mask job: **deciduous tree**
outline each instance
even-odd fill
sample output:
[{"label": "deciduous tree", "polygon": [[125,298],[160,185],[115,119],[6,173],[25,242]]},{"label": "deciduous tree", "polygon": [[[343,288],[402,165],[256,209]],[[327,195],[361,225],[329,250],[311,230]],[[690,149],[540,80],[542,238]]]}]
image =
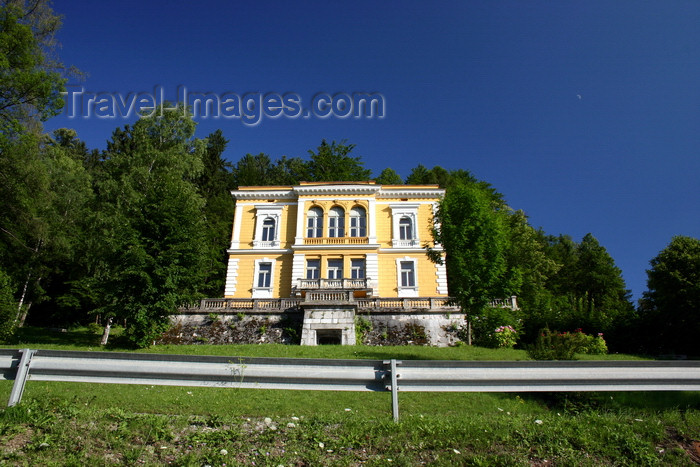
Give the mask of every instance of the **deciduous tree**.
[{"label": "deciduous tree", "polygon": [[62,108],[63,104],[61,93],[64,89],[65,79],[62,75],[63,67],[54,56],[56,44],[55,35],[61,24],[60,18],[49,8],[49,2],[44,0],[33,1],[4,1],[0,3],[0,137],[8,138],[18,136],[33,121],[43,121],[55,114]]},{"label": "deciduous tree", "polygon": [[379,176],[375,178],[376,183],[384,185],[399,185],[403,184],[403,180],[393,169],[389,168],[385,168],[380,174]]},{"label": "deciduous tree", "polygon": [[648,290],[643,297],[643,311],[651,328],[650,336],[657,349],[696,356],[700,355],[700,278],[700,239],[686,236],[676,236],[657,256],[650,261],[651,267],[647,272],[648,278]]},{"label": "deciduous tree", "polygon": [[204,282],[207,255],[204,201],[195,183],[202,171],[204,142],[193,139],[195,124],[180,108],[161,117],[141,119],[125,132],[116,132],[105,158],[103,179],[99,181],[100,215],[97,223],[103,248],[101,257],[106,264],[100,283],[102,299],[101,310],[106,316],[127,319],[127,337],[137,346],[146,346],[169,326],[169,318],[180,306],[196,300]]},{"label": "deciduous tree", "polygon": [[354,157],[349,155],[355,147],[354,143],[348,145],[346,141],[327,143],[325,138],[318,147],[316,151],[309,150],[310,159],[308,166],[310,181],[326,182],[331,181],[366,181],[370,179],[371,175],[371,171],[364,168],[360,157]]},{"label": "deciduous tree", "polygon": [[[506,215],[483,188],[473,183],[464,183],[453,186],[446,194],[440,203],[435,217],[433,235],[436,245],[441,245],[443,249],[436,247],[428,247],[428,254],[433,261],[440,263],[444,261],[447,269],[449,293],[463,309],[467,316],[467,328],[471,328],[471,320],[480,315],[491,299],[516,294],[519,286],[517,275],[509,270],[507,256],[509,245],[509,238]],[[468,332],[468,340],[471,345],[471,332]]]}]

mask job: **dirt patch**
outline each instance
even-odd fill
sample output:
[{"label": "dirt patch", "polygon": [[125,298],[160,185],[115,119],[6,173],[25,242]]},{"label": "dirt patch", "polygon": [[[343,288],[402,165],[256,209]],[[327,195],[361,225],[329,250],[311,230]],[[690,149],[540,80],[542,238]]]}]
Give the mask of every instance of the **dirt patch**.
[{"label": "dirt patch", "polygon": [[24,449],[31,441],[34,435],[34,431],[29,427],[22,425],[16,428],[19,432],[2,438],[0,444],[2,447],[2,453],[5,455],[18,454],[22,454]]}]

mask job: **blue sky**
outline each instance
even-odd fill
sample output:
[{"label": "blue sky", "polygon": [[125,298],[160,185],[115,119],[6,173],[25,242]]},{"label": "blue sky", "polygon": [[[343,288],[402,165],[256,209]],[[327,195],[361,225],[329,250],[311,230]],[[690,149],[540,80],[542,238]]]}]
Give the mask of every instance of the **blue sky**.
[{"label": "blue sky", "polygon": [[[387,109],[383,118],[263,118],[257,126],[246,125],[239,119],[199,118],[197,136],[202,137],[219,128],[230,141],[225,157],[234,162],[247,153],[306,157],[322,140],[347,140],[375,175],[390,166],[405,178],[417,164],[467,170],[496,186],[513,208],[525,210],[532,224],[552,234],[567,233],[577,240],[590,231],[614,257],[636,299],[645,291],[648,262],[676,235],[700,235],[700,1],[545,1],[349,2],[216,2],[130,1],[89,3],[55,0],[54,10],[65,17],[60,36],[62,61],[89,74],[83,82],[73,81],[88,92],[109,94],[148,93],[160,85],[168,99],[175,100],[179,84],[199,93],[296,93],[306,108],[317,93],[381,92]],[[90,148],[104,149],[112,131],[135,118],[68,118],[65,114],[47,121],[46,128],[73,127]]]}]

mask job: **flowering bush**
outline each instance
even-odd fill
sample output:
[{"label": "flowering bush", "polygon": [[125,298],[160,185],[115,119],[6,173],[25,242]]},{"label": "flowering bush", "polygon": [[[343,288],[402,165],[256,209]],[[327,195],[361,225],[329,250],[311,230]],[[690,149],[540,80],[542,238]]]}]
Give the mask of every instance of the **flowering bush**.
[{"label": "flowering bush", "polygon": [[607,345],[602,333],[598,333],[598,336],[587,336],[588,340],[586,347],[581,351],[584,353],[594,355],[603,355],[608,353]]},{"label": "flowering bush", "polygon": [[516,344],[519,333],[522,327],[522,321],[519,312],[514,310],[497,308],[488,308],[481,314],[473,318],[472,323],[474,342],[477,345],[492,348],[511,348]]},{"label": "flowering bush", "polygon": [[517,341],[517,332],[510,324],[505,326],[500,326],[495,329],[492,335],[492,339],[498,348],[513,348]]}]

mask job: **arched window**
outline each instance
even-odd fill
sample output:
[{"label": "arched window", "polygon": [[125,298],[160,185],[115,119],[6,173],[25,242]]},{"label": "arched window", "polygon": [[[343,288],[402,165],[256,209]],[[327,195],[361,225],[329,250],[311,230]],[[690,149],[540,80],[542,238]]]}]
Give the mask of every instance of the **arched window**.
[{"label": "arched window", "polygon": [[322,237],[323,233],[323,212],[321,208],[317,207],[312,207],[307,214],[307,237],[312,238],[317,238]]},{"label": "arched window", "polygon": [[340,207],[336,206],[330,209],[329,216],[328,237],[345,237],[345,211]]},{"label": "arched window", "polygon": [[350,216],[350,237],[367,237],[366,224],[366,212],[364,208],[360,207],[355,207],[351,209]]},{"label": "arched window", "polygon": [[399,240],[411,240],[414,238],[413,233],[413,224],[411,218],[404,216],[399,221]]},{"label": "arched window", "polygon": [[262,228],[262,242],[270,242],[275,240],[275,220],[269,217],[264,220]]}]

